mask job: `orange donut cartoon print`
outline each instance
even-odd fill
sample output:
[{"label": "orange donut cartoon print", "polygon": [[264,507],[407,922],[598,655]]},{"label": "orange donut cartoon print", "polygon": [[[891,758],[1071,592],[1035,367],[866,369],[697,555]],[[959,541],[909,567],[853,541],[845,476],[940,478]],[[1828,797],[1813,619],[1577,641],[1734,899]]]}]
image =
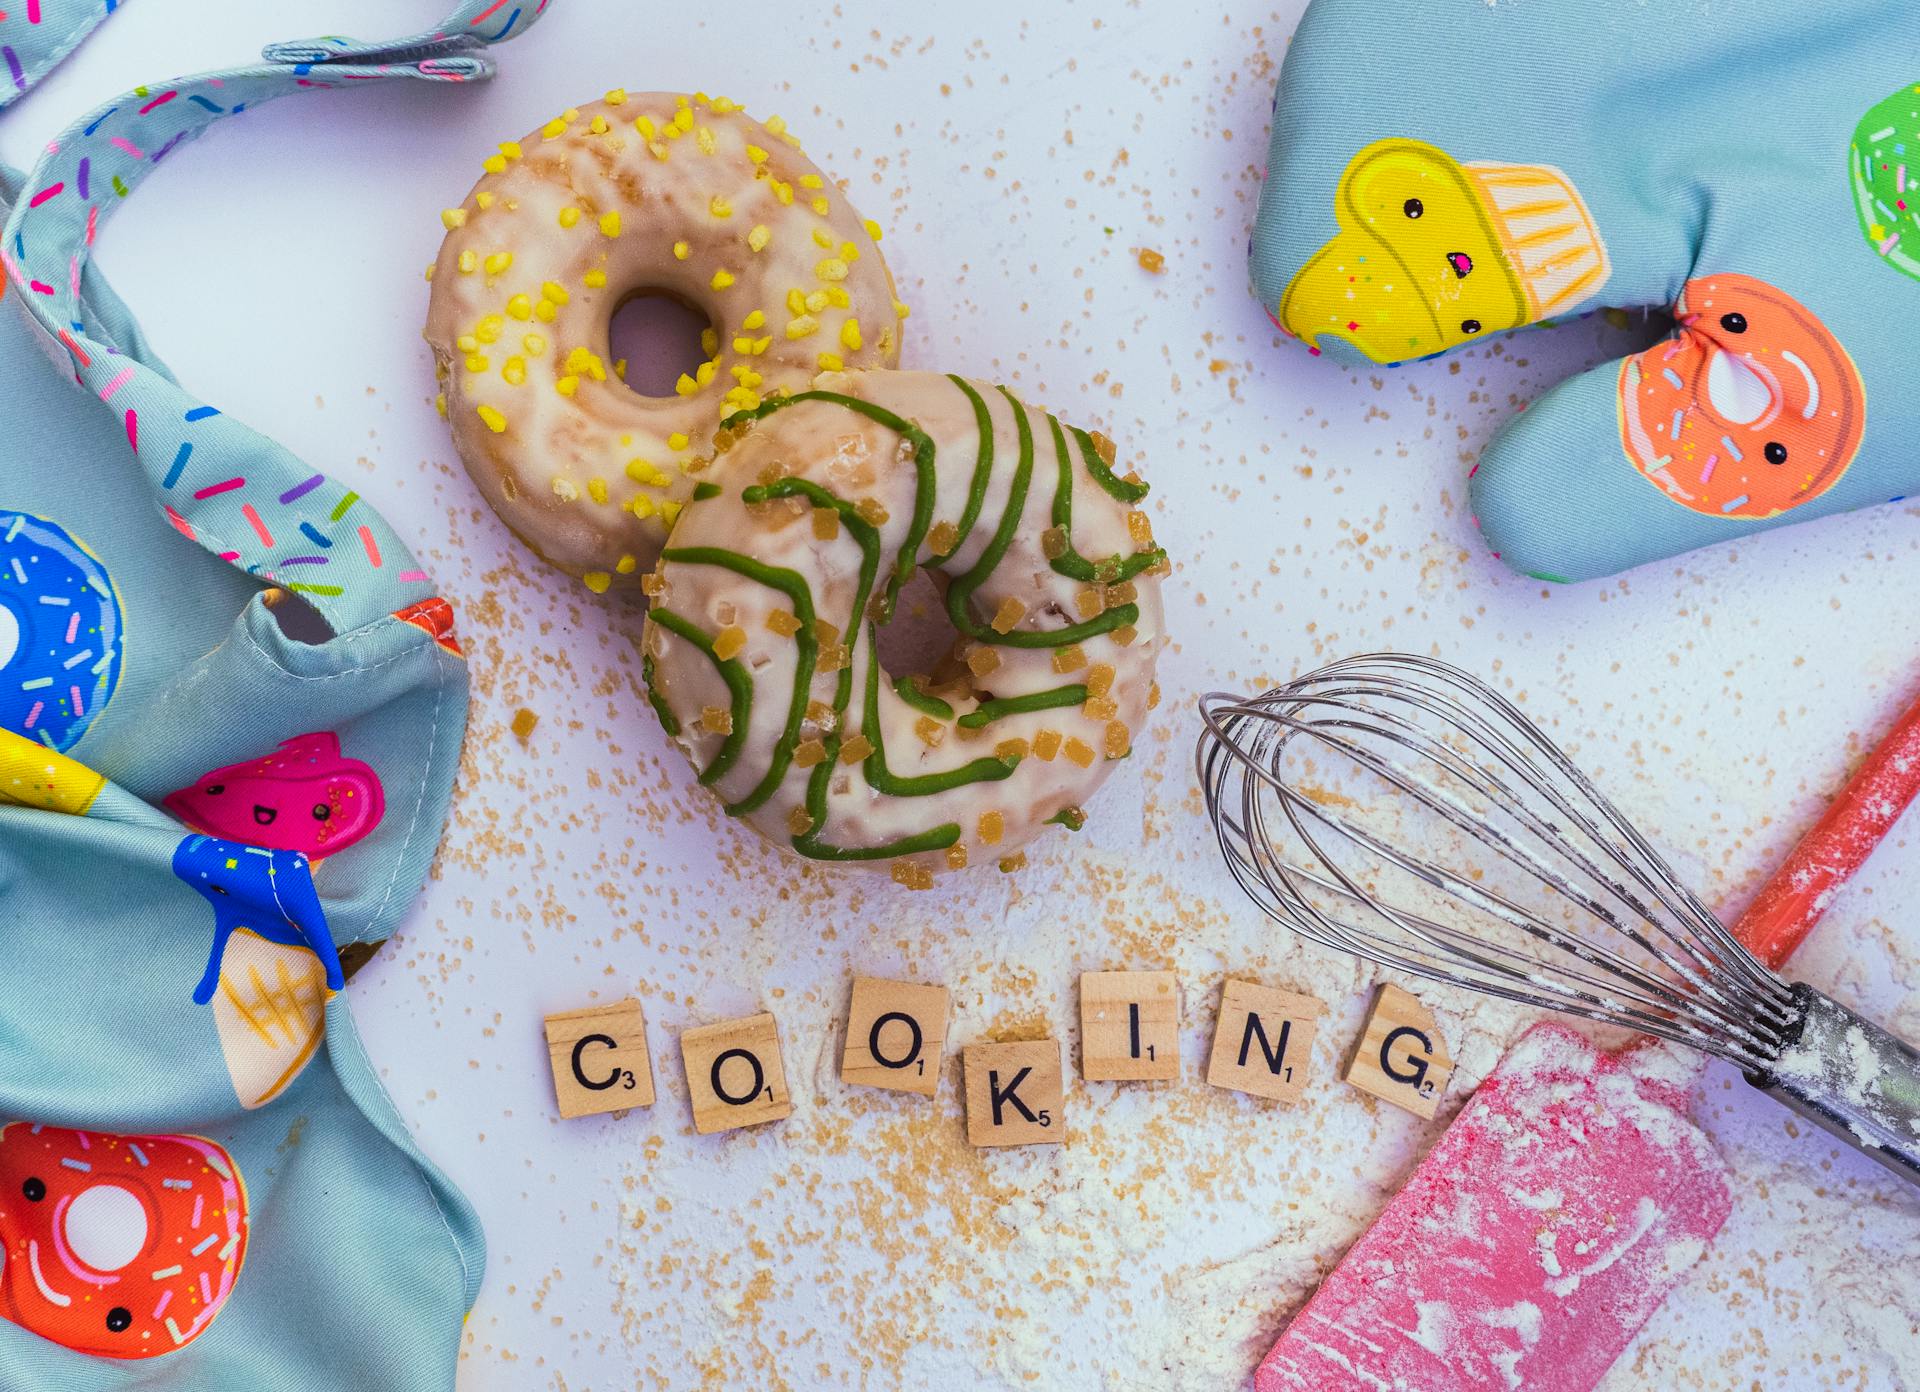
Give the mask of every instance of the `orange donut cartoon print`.
[{"label": "orange donut cartoon print", "polygon": [[1843,346],[1812,312],[1784,291],[1750,276],[1723,273],[1689,280],[1675,306],[1676,330],[1672,338],[1624,361],[1618,383],[1618,414],[1624,452],[1639,472],[1676,502],[1704,515],[1736,519],[1769,518],[1802,505],[1830,489],[1848,469],[1861,442],[1865,421],[1865,391],[1856,368]]}]

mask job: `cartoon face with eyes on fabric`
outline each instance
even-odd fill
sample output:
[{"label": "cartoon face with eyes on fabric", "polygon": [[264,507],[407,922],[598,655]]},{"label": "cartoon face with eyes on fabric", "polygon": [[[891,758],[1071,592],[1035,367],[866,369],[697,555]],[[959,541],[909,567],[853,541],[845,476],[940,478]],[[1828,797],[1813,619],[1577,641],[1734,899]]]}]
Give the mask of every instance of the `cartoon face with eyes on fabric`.
[{"label": "cartoon face with eyes on fabric", "polygon": [[1558,322],[1611,306],[1662,308],[1674,321],[1668,339],[1566,380],[1529,404],[1484,448],[1469,485],[1476,519],[1491,550],[1515,570],[1557,582],[1601,576],[1761,529],[1899,498],[1920,484],[1920,390],[1920,68],[1901,25],[1885,7],[1854,0],[1811,12],[1793,0],[1756,0],[1733,35],[1724,16],[1674,0],[1651,0],[1597,35],[1563,7],[1489,6],[1477,0],[1314,0],[1287,54],[1276,100],[1269,168],[1251,248],[1254,289],[1282,333],[1345,365],[1403,367],[1516,328]]},{"label": "cartoon face with eyes on fabric", "polygon": [[367,763],[342,754],[337,736],[329,730],[294,736],[265,757],[214,769],[190,786],[166,795],[162,805],[196,830],[234,842],[302,853],[317,862],[352,845],[374,829],[384,814],[384,793],[379,777]]}]

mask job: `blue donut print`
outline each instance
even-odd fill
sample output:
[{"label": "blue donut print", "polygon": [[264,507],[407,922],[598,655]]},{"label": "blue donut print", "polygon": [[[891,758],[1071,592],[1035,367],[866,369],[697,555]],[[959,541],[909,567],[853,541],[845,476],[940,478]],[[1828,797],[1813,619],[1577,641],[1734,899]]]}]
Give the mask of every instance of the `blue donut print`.
[{"label": "blue donut print", "polygon": [[120,605],[109,576],[97,558],[57,524],[25,513],[0,513],[0,728],[35,738],[59,752],[72,748],[106,705],[120,676],[123,629]]}]

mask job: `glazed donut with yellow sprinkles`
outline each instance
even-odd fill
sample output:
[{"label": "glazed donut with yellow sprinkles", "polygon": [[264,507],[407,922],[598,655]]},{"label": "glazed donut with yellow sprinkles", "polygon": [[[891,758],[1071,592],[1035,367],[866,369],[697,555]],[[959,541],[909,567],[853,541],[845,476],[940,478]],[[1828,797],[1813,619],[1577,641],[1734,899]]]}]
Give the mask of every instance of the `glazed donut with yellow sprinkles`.
[{"label": "glazed donut with yellow sprinkles", "polygon": [[[434,266],[427,330],[456,447],[482,494],[523,542],[596,592],[633,587],[652,568],[681,506],[695,495],[721,420],[776,395],[805,390],[820,372],[896,365],[905,310],[876,244],[880,234],[806,156],[779,117],[757,122],[726,97],[614,91],[487,155],[483,175],[462,203],[443,212],[446,236]],[[612,320],[624,303],[646,293],[670,295],[707,317],[703,361],[679,378],[670,397],[630,389],[611,347]]]}]

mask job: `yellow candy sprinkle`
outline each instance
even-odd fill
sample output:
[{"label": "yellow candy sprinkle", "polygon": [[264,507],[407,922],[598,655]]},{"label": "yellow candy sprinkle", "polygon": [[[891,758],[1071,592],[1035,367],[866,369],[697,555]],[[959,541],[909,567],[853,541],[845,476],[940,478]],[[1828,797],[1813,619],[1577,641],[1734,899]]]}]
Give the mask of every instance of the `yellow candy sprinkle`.
[{"label": "yellow candy sprinkle", "polygon": [[533,307],[531,297],[524,293],[518,293],[509,298],[506,308],[506,312],[509,317],[522,321],[530,319]]},{"label": "yellow candy sprinkle", "polygon": [[635,118],[634,125],[635,129],[643,138],[651,140],[656,133],[656,127],[651,118],[643,114]]},{"label": "yellow candy sprinkle", "polygon": [[535,356],[543,355],[547,346],[547,341],[544,336],[536,333],[529,333],[522,339],[523,347],[528,354]]},{"label": "yellow candy sprinkle", "polygon": [[770,335],[754,339],[750,352],[755,356],[763,355],[771,345],[772,340]]},{"label": "yellow candy sprinkle", "polygon": [[618,210],[612,210],[602,215],[598,221],[599,228],[604,235],[611,238],[619,236],[621,231],[621,216]]},{"label": "yellow candy sprinkle", "polygon": [[812,238],[816,245],[824,249],[832,249],[835,241],[828,229],[816,227],[812,232]]},{"label": "yellow candy sprinkle", "polygon": [[441,219],[445,228],[450,231],[464,226],[467,220],[467,212],[462,208],[445,208],[441,214]]},{"label": "yellow candy sprinkle", "polygon": [[595,269],[587,271],[583,277],[583,284],[589,288],[603,288],[607,282],[607,275],[603,270]]},{"label": "yellow candy sprinkle", "polygon": [[769,152],[759,146],[748,143],[745,148],[750,160],[757,165],[765,163],[769,156]]},{"label": "yellow candy sprinkle", "polygon": [[710,107],[717,114],[728,114],[739,109],[739,104],[723,96],[716,96],[711,100]]},{"label": "yellow candy sprinkle", "polygon": [[470,274],[476,269],[479,263],[478,254],[470,248],[460,251],[456,264],[459,271],[464,274]]},{"label": "yellow candy sprinkle", "polygon": [[553,323],[557,317],[557,306],[551,301],[543,298],[535,307],[535,317],[543,323]]},{"label": "yellow candy sprinkle", "polygon": [[490,174],[501,174],[505,172],[508,163],[501,155],[493,155],[483,160],[483,169]]},{"label": "yellow candy sprinkle", "polygon": [[804,338],[816,332],[819,326],[818,320],[811,315],[802,315],[789,321],[785,331],[787,339],[794,340]]},{"label": "yellow candy sprinkle", "polygon": [[510,161],[521,159],[523,153],[522,148],[517,142],[503,142],[498,147],[500,154],[506,159]]},{"label": "yellow candy sprinkle", "polygon": [[817,366],[824,371],[843,371],[845,366],[844,361],[836,354],[823,351],[817,355]]},{"label": "yellow candy sprinkle", "polygon": [[818,174],[809,173],[800,176],[797,181],[801,187],[811,189],[819,189],[824,187],[824,181]]},{"label": "yellow candy sprinkle", "polygon": [[551,140],[565,133],[569,127],[565,118],[554,118],[542,128],[542,133],[545,138]]},{"label": "yellow candy sprinkle", "polygon": [[557,305],[564,305],[570,302],[569,292],[562,286],[555,282],[549,280],[542,283],[542,298]]},{"label": "yellow candy sprinkle", "polygon": [[684,261],[690,256],[690,244],[684,240],[679,240],[674,243],[672,250],[676,259]]},{"label": "yellow candy sprinkle", "polygon": [[780,181],[774,181],[772,186],[777,199],[782,205],[790,205],[793,201],[793,193],[791,185]]},{"label": "yellow candy sprinkle", "polygon": [[637,567],[637,558],[628,554],[623,554],[616,563],[615,568],[616,572],[623,575],[633,573]]},{"label": "yellow candy sprinkle", "polygon": [[742,322],[742,327],[747,330],[756,330],[764,326],[766,322],[766,317],[763,311],[756,309],[748,314]]},{"label": "yellow candy sprinkle", "polygon": [[513,252],[502,250],[489,254],[485,259],[483,264],[487,274],[491,276],[497,276],[511,267],[513,260]]},{"label": "yellow candy sprinkle", "polygon": [[495,195],[489,191],[481,191],[475,194],[475,200],[478,207],[483,210],[490,208],[495,200]]},{"label": "yellow candy sprinkle", "polygon": [[469,354],[476,352],[479,347],[479,340],[471,334],[460,335],[456,340],[456,346],[461,352]]},{"label": "yellow candy sprinkle", "polygon": [[615,107],[623,105],[627,99],[627,92],[622,88],[616,88],[608,91],[604,96],[604,100],[607,105]]},{"label": "yellow candy sprinkle", "polygon": [[823,281],[833,282],[845,280],[849,272],[849,267],[845,261],[837,257],[829,257],[818,262],[815,268],[816,277]]},{"label": "yellow candy sprinkle", "polygon": [[702,330],[701,341],[703,353],[710,358],[718,353],[718,335],[715,329],[709,327]]},{"label": "yellow candy sprinkle", "polygon": [[863,345],[863,340],[858,320],[854,318],[849,318],[843,322],[840,334],[841,344],[850,351],[859,351]]},{"label": "yellow candy sprinkle", "polygon": [[709,201],[709,212],[713,217],[723,219],[732,216],[732,207],[730,202],[718,195],[714,195]]},{"label": "yellow candy sprinkle", "polygon": [[828,214],[830,207],[829,199],[822,195],[814,198],[811,202],[812,209],[819,215],[824,217]]},{"label": "yellow candy sprinkle", "polygon": [[825,310],[831,303],[831,298],[826,291],[815,291],[808,294],[805,299],[805,305],[808,312],[817,314]]},{"label": "yellow candy sprinkle", "polygon": [[681,511],[683,506],[682,502],[669,500],[660,504],[660,513],[669,528],[672,527]]},{"label": "yellow candy sprinkle", "polygon": [[502,433],[507,429],[507,420],[501,412],[492,406],[483,404],[477,407],[477,414],[490,431],[497,434]]},{"label": "yellow candy sprinkle", "polygon": [[711,288],[718,290],[727,288],[735,284],[735,277],[725,269],[716,269],[710,281]]},{"label": "yellow candy sprinkle", "polygon": [[763,124],[770,133],[777,135],[784,133],[786,129],[786,124],[783,118],[777,115],[773,115],[768,117]]},{"label": "yellow candy sprinkle", "polygon": [[675,384],[675,390],[678,395],[685,396],[691,395],[698,390],[698,385],[693,378],[683,372],[678,378]]},{"label": "yellow candy sprinkle", "polygon": [[790,314],[796,316],[806,313],[807,306],[805,293],[797,288],[789,289],[786,299],[786,306]]},{"label": "yellow candy sprinkle", "polygon": [[696,133],[696,144],[703,154],[711,155],[715,153],[717,146],[716,140],[711,129],[705,126],[700,126]]},{"label": "yellow candy sprinkle", "polygon": [[632,512],[635,517],[643,520],[654,515],[657,508],[652,496],[642,494],[636,496],[629,505]]},{"label": "yellow candy sprinkle", "polygon": [[910,310],[909,306],[905,303],[895,298],[893,302],[894,311],[897,318],[903,320],[909,316]]},{"label": "yellow candy sprinkle", "polygon": [[658,140],[651,140],[647,147],[650,153],[658,160],[664,161],[669,158],[669,151],[667,146]]},{"label": "yellow candy sprinkle", "polygon": [[611,576],[606,572],[587,572],[582,577],[583,584],[595,594],[604,594],[611,585]]},{"label": "yellow candy sprinkle", "polygon": [[750,230],[747,239],[750,250],[757,253],[765,249],[771,239],[770,229],[764,224],[759,224]]},{"label": "yellow candy sprinkle", "polygon": [[504,319],[498,315],[489,315],[483,317],[476,326],[475,335],[481,343],[492,343],[498,340],[504,327]]},{"label": "yellow candy sprinkle", "polygon": [[522,385],[525,380],[525,359],[515,356],[509,358],[503,366],[502,373],[503,378],[511,385]]},{"label": "yellow candy sprinkle", "polygon": [[487,371],[490,364],[487,357],[477,353],[469,355],[465,360],[465,366],[470,373],[479,373]]},{"label": "yellow candy sprinkle", "polygon": [[712,380],[717,371],[717,363],[713,361],[702,362],[696,371],[695,376],[699,385],[705,386]]},{"label": "yellow candy sprinkle", "polygon": [[668,436],[667,443],[670,449],[681,450],[686,448],[689,442],[689,437],[683,433],[676,432]]},{"label": "yellow candy sprinkle", "polygon": [[878,223],[870,218],[863,221],[863,227],[872,241],[876,243],[881,242],[883,234],[882,229]]},{"label": "yellow candy sprinkle", "polygon": [[589,495],[595,503],[603,504],[607,501],[608,493],[605,481],[597,476],[588,480],[588,491]]},{"label": "yellow candy sprinkle", "polygon": [[445,395],[444,393],[437,393],[435,399],[435,407],[438,414],[443,419],[447,418],[448,413]]},{"label": "yellow candy sprinkle", "polygon": [[579,222],[581,215],[580,209],[575,206],[569,205],[560,209],[557,216],[559,225],[564,228],[572,228]]},{"label": "yellow candy sprinkle", "polygon": [[605,116],[595,115],[591,120],[589,128],[592,133],[598,135],[605,135],[611,127]]},{"label": "yellow candy sprinkle", "polygon": [[575,396],[579,383],[579,378],[574,375],[567,375],[559,378],[554,385],[556,390],[561,396],[570,397]]}]

